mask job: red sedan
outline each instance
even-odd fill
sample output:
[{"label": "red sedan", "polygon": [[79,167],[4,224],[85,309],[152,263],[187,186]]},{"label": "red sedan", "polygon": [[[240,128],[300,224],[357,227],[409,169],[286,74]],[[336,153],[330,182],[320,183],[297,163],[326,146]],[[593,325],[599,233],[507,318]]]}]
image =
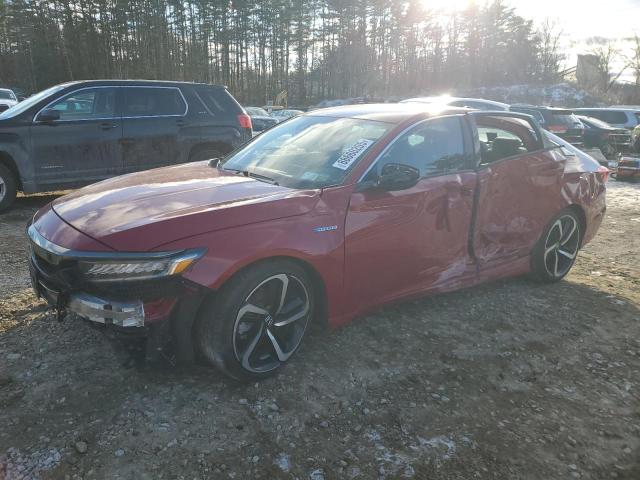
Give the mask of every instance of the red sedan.
[{"label": "red sedan", "polygon": [[608,171],[591,158],[550,133],[541,131],[530,116],[509,112],[476,112],[463,109],[431,110],[425,105],[398,104],[350,106],[316,111],[291,119],[268,131],[224,159],[193,163],[128,175],[98,183],[60,198],[37,213],[28,229],[31,248],[31,271],[34,289],[62,312],[69,310],[86,319],[148,334],[151,347],[164,344],[162,339],[170,337],[181,360],[198,355],[236,379],[256,379],[275,372],[296,352],[311,321],[337,326],[384,304],[404,298],[459,289],[494,279],[530,273],[541,282],[556,282],[569,272],[581,247],[593,238],[603,219]]}]

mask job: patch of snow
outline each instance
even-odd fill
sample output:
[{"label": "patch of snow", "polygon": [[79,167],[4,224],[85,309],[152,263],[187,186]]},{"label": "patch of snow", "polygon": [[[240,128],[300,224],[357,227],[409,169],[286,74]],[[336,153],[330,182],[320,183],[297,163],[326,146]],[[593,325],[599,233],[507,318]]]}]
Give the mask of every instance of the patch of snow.
[{"label": "patch of snow", "polygon": [[0,473],[4,466],[5,480],[37,480],[41,478],[39,474],[54,469],[59,465],[61,458],[60,452],[55,448],[48,448],[36,451],[30,454],[24,454],[15,448],[9,448],[5,454],[4,458],[0,458]]}]

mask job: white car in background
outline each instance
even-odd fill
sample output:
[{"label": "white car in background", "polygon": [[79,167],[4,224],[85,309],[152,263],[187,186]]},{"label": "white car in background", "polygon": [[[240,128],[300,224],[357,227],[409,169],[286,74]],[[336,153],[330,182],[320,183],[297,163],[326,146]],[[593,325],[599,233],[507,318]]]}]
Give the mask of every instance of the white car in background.
[{"label": "white car in background", "polygon": [[442,96],[436,96],[434,97],[417,97],[403,100],[398,103],[421,103],[448,106],[457,107],[465,107],[485,111],[509,111],[509,105],[504,103],[485,99]]},{"label": "white car in background", "polygon": [[0,88],[0,112],[4,111],[13,106],[17,104],[19,101],[17,97],[13,91],[9,89]]},{"label": "white car in background", "polygon": [[301,110],[293,109],[282,109],[280,110],[275,110],[271,112],[271,116],[279,122],[281,122],[285,120],[299,115],[305,112]]}]

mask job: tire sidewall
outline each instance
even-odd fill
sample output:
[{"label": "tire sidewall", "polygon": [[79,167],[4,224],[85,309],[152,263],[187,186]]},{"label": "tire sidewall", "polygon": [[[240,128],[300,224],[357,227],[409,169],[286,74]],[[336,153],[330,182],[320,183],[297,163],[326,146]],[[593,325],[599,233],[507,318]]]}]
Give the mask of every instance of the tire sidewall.
[{"label": "tire sidewall", "polygon": [[[259,380],[269,377],[279,372],[282,368],[299,350],[309,329],[309,325],[313,320],[315,308],[314,288],[306,271],[296,263],[285,260],[275,260],[262,262],[238,273],[231,279],[213,296],[206,300],[199,312],[194,331],[194,341],[201,357],[208,363],[212,364],[224,373],[237,380],[245,382]],[[300,342],[287,362],[282,363],[271,371],[262,373],[250,372],[244,369],[234,353],[234,331],[237,312],[251,292],[264,280],[274,275],[283,273],[292,275],[298,278],[307,290],[309,298],[311,316],[308,320]]]},{"label": "tire sidewall", "polygon": [[3,197],[0,201],[0,213],[10,208],[14,202],[16,197],[17,191],[17,180],[13,172],[8,168],[4,165],[0,164],[0,176],[3,180],[5,185],[5,193]]}]

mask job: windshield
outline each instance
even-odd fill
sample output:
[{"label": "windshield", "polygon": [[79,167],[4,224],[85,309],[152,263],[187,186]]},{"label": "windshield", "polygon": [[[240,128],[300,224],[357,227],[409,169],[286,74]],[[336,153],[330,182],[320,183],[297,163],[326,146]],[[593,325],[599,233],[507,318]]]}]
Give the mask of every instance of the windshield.
[{"label": "windshield", "polygon": [[292,188],[321,188],[340,184],[376,141],[380,139],[394,125],[382,122],[356,119],[318,116],[300,116],[267,131],[243,148],[226,159],[219,167],[225,170],[236,171]]},{"label": "windshield", "polygon": [[609,129],[614,128],[609,124],[605,122],[595,118],[591,117],[582,118],[578,117],[584,124],[593,127],[605,129]]},{"label": "windshield", "polygon": [[4,89],[0,89],[0,99],[3,99],[16,100],[16,98],[12,91],[10,90]]},{"label": "windshield", "polygon": [[8,109],[1,114],[0,115],[0,119],[9,118],[18,115],[22,113],[40,101],[48,96],[53,94],[65,88],[67,84],[53,86],[30,97]]},{"label": "windshield", "polygon": [[264,109],[257,107],[245,107],[246,112],[251,116],[269,116],[269,115]]},{"label": "windshield", "polygon": [[567,111],[552,111],[551,113],[555,124],[562,125],[568,127],[580,127],[580,122],[576,115],[571,112]]}]

